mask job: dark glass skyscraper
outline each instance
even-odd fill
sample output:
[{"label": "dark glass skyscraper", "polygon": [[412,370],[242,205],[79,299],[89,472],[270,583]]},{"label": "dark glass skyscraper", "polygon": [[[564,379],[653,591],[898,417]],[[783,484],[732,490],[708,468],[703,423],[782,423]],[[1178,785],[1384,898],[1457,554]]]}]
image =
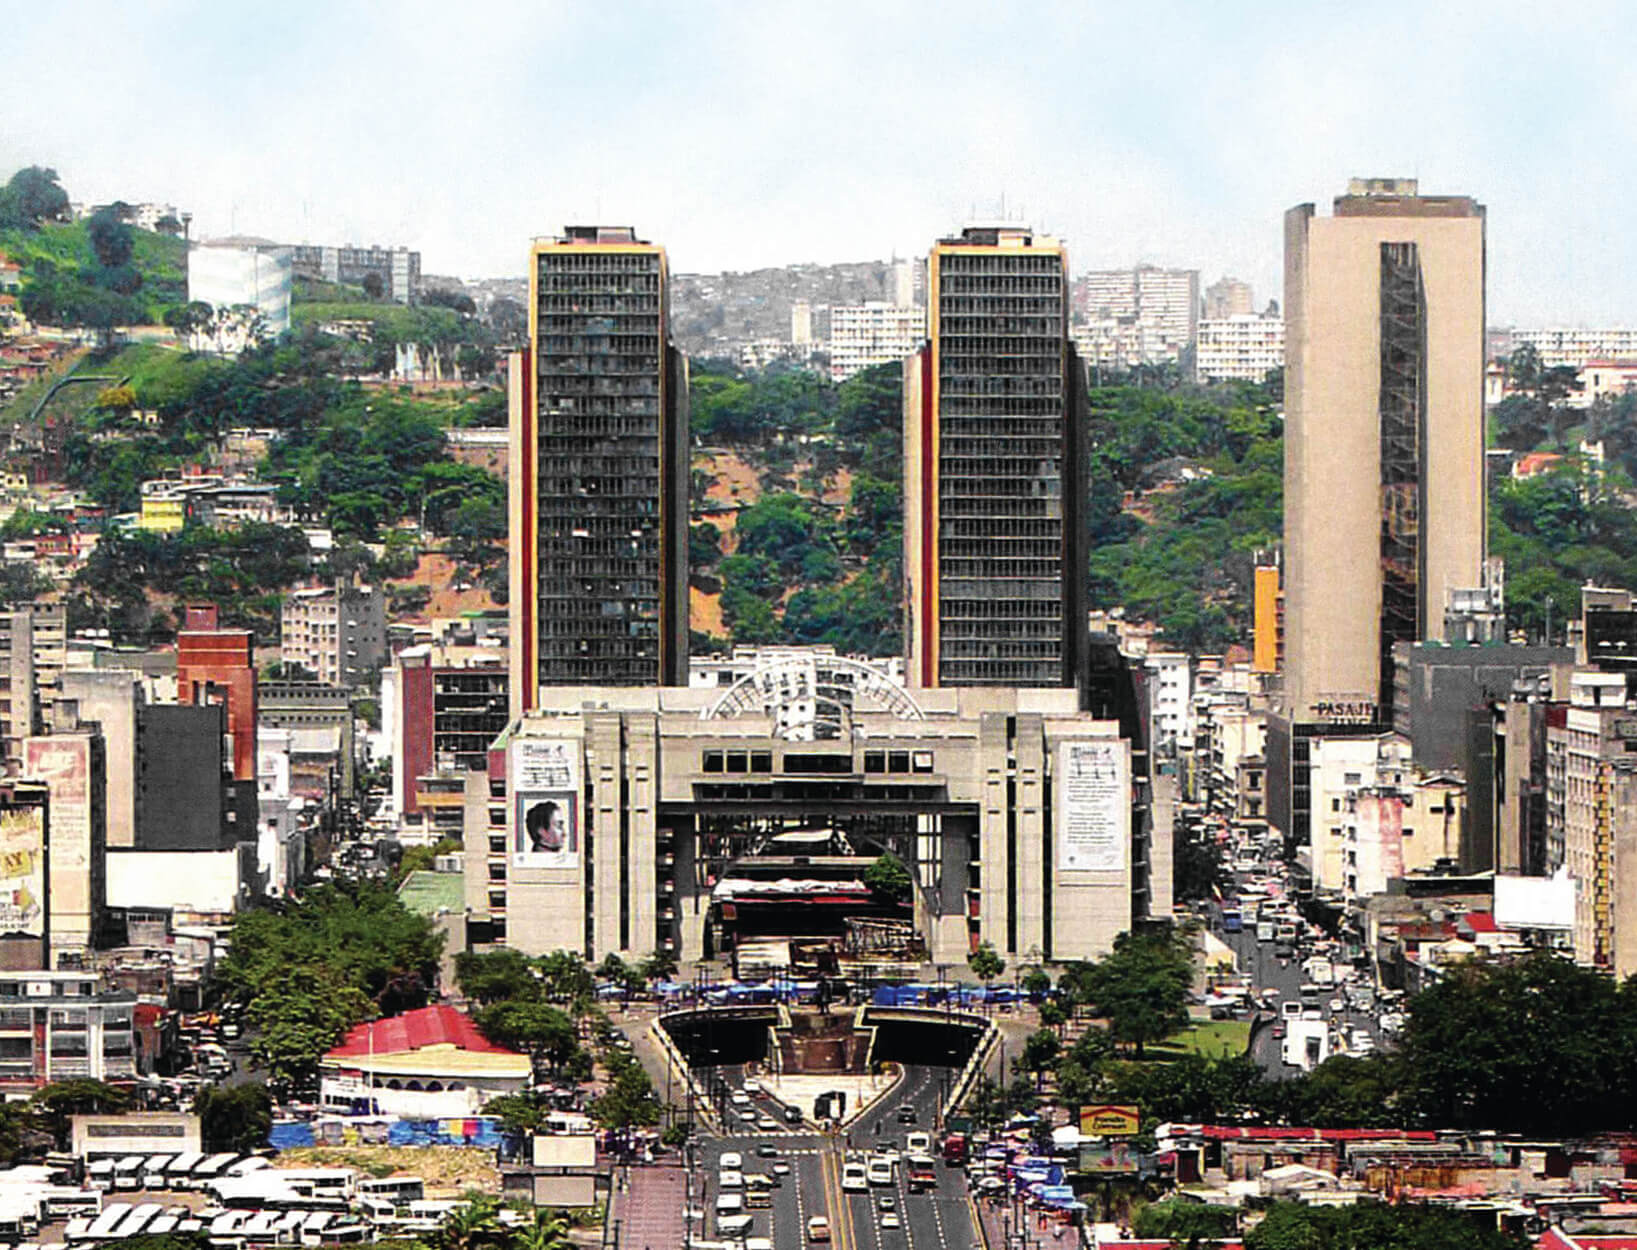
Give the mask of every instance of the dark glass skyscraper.
[{"label": "dark glass skyscraper", "polygon": [[905,389],[907,638],[911,684],[926,687],[968,685],[1027,687],[1074,685],[1080,680],[1086,645],[1085,379],[1068,336],[1067,254],[1059,243],[1020,226],[972,227],[933,246],[929,263],[929,343],[908,363]]},{"label": "dark glass skyscraper", "polygon": [[557,239],[537,241],[530,256],[530,346],[515,367],[512,386],[513,622],[519,706],[531,706],[536,685],[671,685],[686,682],[688,619],[686,544],[688,517],[686,362],[669,342],[666,256],[662,248],[637,239],[630,228],[570,227]]}]

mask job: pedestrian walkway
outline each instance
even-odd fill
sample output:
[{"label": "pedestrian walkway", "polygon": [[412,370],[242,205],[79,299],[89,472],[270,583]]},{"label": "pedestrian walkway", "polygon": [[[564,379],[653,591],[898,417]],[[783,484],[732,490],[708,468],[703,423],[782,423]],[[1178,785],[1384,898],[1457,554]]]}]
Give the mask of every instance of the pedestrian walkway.
[{"label": "pedestrian walkway", "polygon": [[686,1229],[686,1172],[682,1167],[646,1166],[618,1170],[616,1174],[616,1190],[612,1197],[611,1217],[617,1227],[616,1250],[676,1250],[684,1245]]}]

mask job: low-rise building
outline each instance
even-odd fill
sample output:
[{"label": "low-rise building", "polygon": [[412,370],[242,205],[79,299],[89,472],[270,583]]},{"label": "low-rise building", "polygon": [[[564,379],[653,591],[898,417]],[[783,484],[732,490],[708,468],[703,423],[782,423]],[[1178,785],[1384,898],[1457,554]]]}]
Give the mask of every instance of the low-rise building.
[{"label": "low-rise building", "polygon": [[340,1044],[325,1054],[319,1064],[321,1108],[332,1113],[396,1115],[416,1119],[465,1117],[475,1114],[489,1099],[525,1090],[533,1080],[530,1058],[488,1042],[465,1014],[444,1004],[354,1026]]},{"label": "low-rise building", "polygon": [[134,1080],[139,1074],[133,1027],[136,996],[130,992],[105,990],[97,973],[57,971],[0,971],[0,1091],[25,1094],[53,1082],[82,1077],[107,1082]]}]

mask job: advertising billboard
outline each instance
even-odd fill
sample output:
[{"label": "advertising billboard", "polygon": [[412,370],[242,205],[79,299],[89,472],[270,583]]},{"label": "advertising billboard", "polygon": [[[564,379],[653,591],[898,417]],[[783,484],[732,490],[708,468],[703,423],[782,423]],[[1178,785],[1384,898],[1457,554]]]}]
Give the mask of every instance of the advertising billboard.
[{"label": "advertising billboard", "polygon": [[1059,744],[1056,764],[1058,792],[1055,867],[1061,871],[1121,871],[1125,866],[1129,839],[1130,805],[1129,758],[1124,740],[1111,738],[1071,740]]},{"label": "advertising billboard", "polygon": [[45,932],[45,814],[43,808],[32,806],[0,811],[0,935],[42,938]]},{"label": "advertising billboard", "polygon": [[577,740],[520,739],[511,744],[510,776],[513,799],[512,859],[514,866],[532,868],[572,868],[578,865],[581,846],[581,819],[580,748]]},{"label": "advertising billboard", "polygon": [[1086,1105],[1079,1109],[1079,1131],[1082,1136],[1131,1136],[1137,1134],[1140,1122],[1139,1109],[1133,1105]]}]

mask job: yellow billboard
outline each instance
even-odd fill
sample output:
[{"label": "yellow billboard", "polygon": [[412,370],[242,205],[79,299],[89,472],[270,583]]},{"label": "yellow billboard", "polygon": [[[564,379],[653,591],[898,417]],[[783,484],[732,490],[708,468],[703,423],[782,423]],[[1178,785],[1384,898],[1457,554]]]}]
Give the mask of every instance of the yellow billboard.
[{"label": "yellow billboard", "polygon": [[1082,1136],[1132,1136],[1138,1134],[1140,1118],[1138,1106],[1111,1104],[1081,1106],[1079,1113],[1079,1131]]},{"label": "yellow billboard", "polygon": [[0,933],[40,938],[45,934],[45,851],[44,808],[33,806],[0,812]]}]

